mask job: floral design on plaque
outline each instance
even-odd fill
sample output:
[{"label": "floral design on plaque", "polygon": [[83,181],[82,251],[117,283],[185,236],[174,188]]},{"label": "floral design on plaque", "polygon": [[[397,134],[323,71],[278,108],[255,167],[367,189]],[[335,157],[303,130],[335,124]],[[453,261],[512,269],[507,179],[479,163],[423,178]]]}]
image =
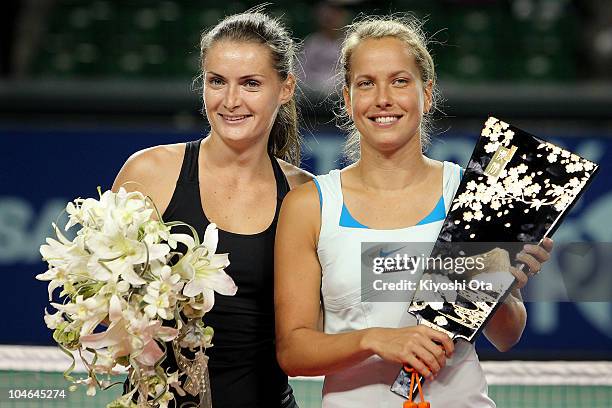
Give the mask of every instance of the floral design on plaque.
[{"label": "floral design on plaque", "polygon": [[[525,214],[545,206],[550,206],[560,213],[564,212],[586,185],[597,166],[592,162],[551,143],[531,137],[537,142],[535,146],[526,146],[523,140],[516,141],[514,128],[506,122],[490,117],[481,133],[481,142],[485,146],[480,162],[471,160],[468,169],[476,171],[476,177],[472,177],[467,183],[464,190],[456,196],[451,205],[451,211],[460,211],[452,220],[455,225],[464,229],[468,234],[465,238],[474,239],[478,238],[478,232],[473,224],[502,220],[503,228],[511,228],[518,209]],[[554,179],[549,175],[550,171],[557,175]],[[514,218],[507,215],[514,212]]]}]

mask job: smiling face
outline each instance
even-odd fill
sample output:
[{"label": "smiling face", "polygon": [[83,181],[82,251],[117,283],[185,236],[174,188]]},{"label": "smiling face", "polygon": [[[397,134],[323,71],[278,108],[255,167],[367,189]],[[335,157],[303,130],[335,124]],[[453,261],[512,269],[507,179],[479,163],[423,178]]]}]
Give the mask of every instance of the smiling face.
[{"label": "smiling face", "polygon": [[411,50],[402,40],[392,37],[366,39],[356,46],[350,58],[349,86],[344,88],[344,97],[347,110],[361,136],[362,149],[367,145],[381,152],[394,152],[410,142],[417,143],[420,149],[420,130],[423,114],[431,109],[432,95],[432,83],[423,84],[420,73]]},{"label": "smiling face", "polygon": [[204,102],[206,114],[211,126],[211,134],[223,139],[228,143],[241,143],[253,140],[267,140],[269,136],[280,106],[290,100],[293,94],[294,81],[291,75],[283,82],[274,68],[270,49],[266,45],[249,42],[219,41],[212,45],[207,52],[203,67],[204,77]]}]

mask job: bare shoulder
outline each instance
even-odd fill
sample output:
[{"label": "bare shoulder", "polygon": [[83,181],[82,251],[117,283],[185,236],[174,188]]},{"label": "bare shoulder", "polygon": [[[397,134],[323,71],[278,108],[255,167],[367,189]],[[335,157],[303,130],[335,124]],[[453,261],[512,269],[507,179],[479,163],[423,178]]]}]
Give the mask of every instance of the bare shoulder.
[{"label": "bare shoulder", "polygon": [[298,186],[291,190],[285,197],[282,204],[279,225],[279,229],[283,229],[287,227],[292,231],[291,234],[295,234],[298,231],[303,231],[303,238],[310,237],[313,246],[316,246],[321,224],[321,209],[319,199],[318,191],[313,181],[309,181]]},{"label": "bare shoulder", "polygon": [[120,170],[114,182],[112,189],[116,191],[122,186],[129,191],[136,190],[151,197],[162,213],[167,206],[174,191],[174,187],[179,176],[185,149],[185,143],[177,143],[179,144],[161,145],[152,147],[141,150],[131,155]]},{"label": "bare shoulder", "polygon": [[[161,145],[148,148],[139,151],[131,155],[124,164],[117,176],[113,188],[118,188],[123,185],[128,189],[132,189],[141,190],[137,186],[140,182],[145,188],[151,184],[167,177],[172,173],[178,175],[184,154],[184,144],[175,144],[171,145]],[[125,183],[132,183],[136,186],[130,187]]]},{"label": "bare shoulder", "polygon": [[306,171],[283,160],[276,158],[279,164],[289,183],[291,190],[303,184],[308,182],[314,178],[314,175]]},{"label": "bare shoulder", "polygon": [[321,224],[321,205],[319,202],[319,193],[313,181],[309,181],[301,184],[293,189],[285,196],[281,210],[281,217],[291,218],[291,224],[299,224],[313,228],[312,230],[318,232]]},{"label": "bare shoulder", "polygon": [[444,165],[445,164],[441,161],[427,157],[426,156],[427,162],[428,164],[431,169],[437,172],[439,172],[443,171]]},{"label": "bare shoulder", "polygon": [[301,184],[292,189],[284,198],[283,203],[288,202],[288,205],[295,206],[303,210],[305,209],[320,211],[319,194],[314,182],[311,180]]},{"label": "bare shoulder", "polygon": [[185,147],[185,143],[179,143],[177,144],[153,146],[136,152],[129,157],[126,164],[132,168],[140,169],[153,165],[165,165],[180,164],[184,155]]}]

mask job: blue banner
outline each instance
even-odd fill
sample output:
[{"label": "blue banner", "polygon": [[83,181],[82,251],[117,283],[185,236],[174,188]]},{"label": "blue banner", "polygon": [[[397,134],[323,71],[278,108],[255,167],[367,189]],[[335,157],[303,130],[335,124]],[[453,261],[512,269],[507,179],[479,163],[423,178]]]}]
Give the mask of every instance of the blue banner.
[{"label": "blue banner", "polygon": [[[0,325],[0,344],[52,344],[51,334],[44,324],[43,315],[47,300],[46,282],[35,281],[34,276],[47,270],[40,259],[39,248],[46,236],[52,236],[51,223],[61,218],[65,204],[74,198],[97,196],[96,188],[109,189],[121,166],[132,153],[149,146],[186,141],[201,137],[199,133],[162,129],[151,130],[116,128],[75,129],[38,129],[21,127],[0,129],[1,150],[0,197],[0,274],[4,289],[1,304],[4,315]],[[612,304],[608,302],[563,303],[538,301],[527,304],[528,322],[521,342],[503,358],[612,358]],[[612,243],[612,134],[575,135],[560,131],[539,136],[565,147],[601,165],[601,171],[585,195],[578,203],[554,237],[557,247],[564,242],[588,241]],[[304,167],[319,174],[341,166],[342,135],[332,128],[317,131],[306,139]],[[452,161],[465,165],[475,143],[476,136],[450,130],[434,140],[427,154],[435,159]],[[554,270],[559,267],[559,253],[554,253],[555,257],[527,287],[532,293],[553,294],[564,289]],[[612,272],[609,267],[605,270],[590,271],[584,281],[585,291],[591,285],[611,284]],[[491,345],[482,338],[476,348],[488,357],[497,357]]]}]

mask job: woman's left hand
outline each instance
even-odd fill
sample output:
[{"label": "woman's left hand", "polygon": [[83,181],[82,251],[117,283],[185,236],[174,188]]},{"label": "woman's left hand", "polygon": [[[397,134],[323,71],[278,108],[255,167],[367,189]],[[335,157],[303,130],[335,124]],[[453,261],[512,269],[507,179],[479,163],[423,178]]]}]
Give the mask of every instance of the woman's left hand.
[{"label": "woman's left hand", "polygon": [[549,238],[545,238],[541,245],[525,244],[523,250],[517,254],[516,260],[526,265],[522,270],[512,267],[511,270],[512,274],[517,278],[517,288],[519,289],[525,286],[529,278],[537,274],[541,269],[543,264],[550,259],[550,254],[553,248],[553,240]]}]

